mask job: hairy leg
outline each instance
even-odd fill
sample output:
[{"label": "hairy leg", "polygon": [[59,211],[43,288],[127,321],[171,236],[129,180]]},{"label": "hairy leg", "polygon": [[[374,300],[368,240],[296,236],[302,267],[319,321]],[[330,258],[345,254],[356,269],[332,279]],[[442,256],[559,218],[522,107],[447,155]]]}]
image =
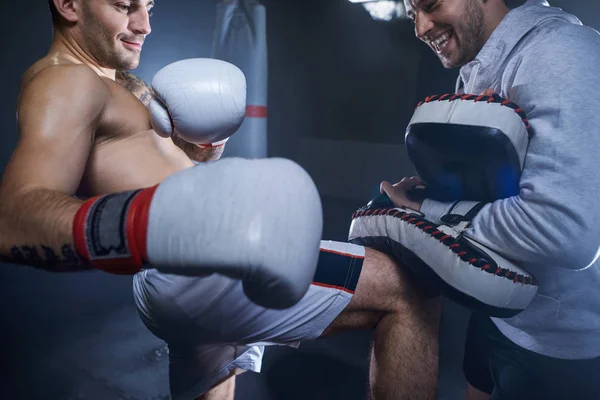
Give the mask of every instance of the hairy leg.
[{"label": "hairy leg", "polygon": [[[375,400],[385,400],[389,399],[432,400],[436,398],[438,374],[438,334],[441,311],[441,298],[425,299],[412,281],[393,260],[385,254],[366,248],[364,261],[361,274],[351,301],[345,309],[324,332],[322,337],[353,329],[374,329],[373,341],[370,364],[370,379],[371,397]],[[234,400],[235,377],[231,376],[216,385],[197,400]]]},{"label": "hairy leg", "polygon": [[223,380],[218,383],[212,388],[196,399],[197,400],[234,400],[235,390],[235,374],[232,374]]},{"label": "hairy leg", "polygon": [[324,332],[324,336],[351,329],[374,328],[373,343],[371,351],[370,372],[370,384],[371,396],[374,400],[401,399],[419,400],[436,398],[438,374],[438,336],[441,311],[441,298],[425,299],[406,273],[390,257],[367,248],[362,272],[353,297],[348,306]]}]

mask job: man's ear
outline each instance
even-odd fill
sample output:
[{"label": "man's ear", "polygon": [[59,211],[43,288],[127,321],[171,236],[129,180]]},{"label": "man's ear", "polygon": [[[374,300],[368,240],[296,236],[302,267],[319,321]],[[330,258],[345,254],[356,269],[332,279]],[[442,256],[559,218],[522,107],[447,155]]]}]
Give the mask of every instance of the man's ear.
[{"label": "man's ear", "polygon": [[52,0],[55,6],[57,11],[60,15],[63,18],[67,21],[73,23],[78,21],[79,15],[79,9],[81,5],[79,0]]}]

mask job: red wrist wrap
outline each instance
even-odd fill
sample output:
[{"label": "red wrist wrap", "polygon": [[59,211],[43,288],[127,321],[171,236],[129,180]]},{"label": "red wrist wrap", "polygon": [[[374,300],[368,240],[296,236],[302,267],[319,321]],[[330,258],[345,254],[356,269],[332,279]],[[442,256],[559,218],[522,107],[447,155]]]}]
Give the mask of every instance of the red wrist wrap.
[{"label": "red wrist wrap", "polygon": [[147,261],[147,236],[149,212],[152,197],[157,186],[150,188],[93,197],[86,201],[76,214],[73,225],[73,236],[76,249],[81,256],[97,268],[113,274],[134,274],[139,271]]}]

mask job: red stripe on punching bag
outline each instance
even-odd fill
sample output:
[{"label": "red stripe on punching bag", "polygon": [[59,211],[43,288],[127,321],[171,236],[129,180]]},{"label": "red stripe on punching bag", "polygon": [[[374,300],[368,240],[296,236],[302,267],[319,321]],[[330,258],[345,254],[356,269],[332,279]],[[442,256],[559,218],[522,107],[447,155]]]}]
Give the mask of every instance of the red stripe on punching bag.
[{"label": "red stripe on punching bag", "polygon": [[267,107],[265,106],[256,106],[248,105],[246,108],[246,117],[259,118],[266,118],[267,116]]}]

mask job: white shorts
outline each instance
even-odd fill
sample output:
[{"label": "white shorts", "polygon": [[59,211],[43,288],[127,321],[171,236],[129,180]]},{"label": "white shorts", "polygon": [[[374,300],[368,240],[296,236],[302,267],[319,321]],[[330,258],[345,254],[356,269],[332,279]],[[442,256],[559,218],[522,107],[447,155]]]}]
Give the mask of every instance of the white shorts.
[{"label": "white shorts", "polygon": [[167,342],[169,349],[169,375],[171,395],[174,400],[195,399],[230,374],[248,371],[260,372],[264,346],[273,345],[297,346],[299,341],[318,338],[347,305],[353,296],[362,268],[365,252],[363,247],[341,242],[322,241],[318,267],[312,283],[307,293],[299,303],[286,310],[265,309],[249,301],[245,295],[240,281],[214,274],[206,277],[188,277],[161,273],[154,269],[143,270],[134,277],[134,297],[141,318],[150,331]]}]

